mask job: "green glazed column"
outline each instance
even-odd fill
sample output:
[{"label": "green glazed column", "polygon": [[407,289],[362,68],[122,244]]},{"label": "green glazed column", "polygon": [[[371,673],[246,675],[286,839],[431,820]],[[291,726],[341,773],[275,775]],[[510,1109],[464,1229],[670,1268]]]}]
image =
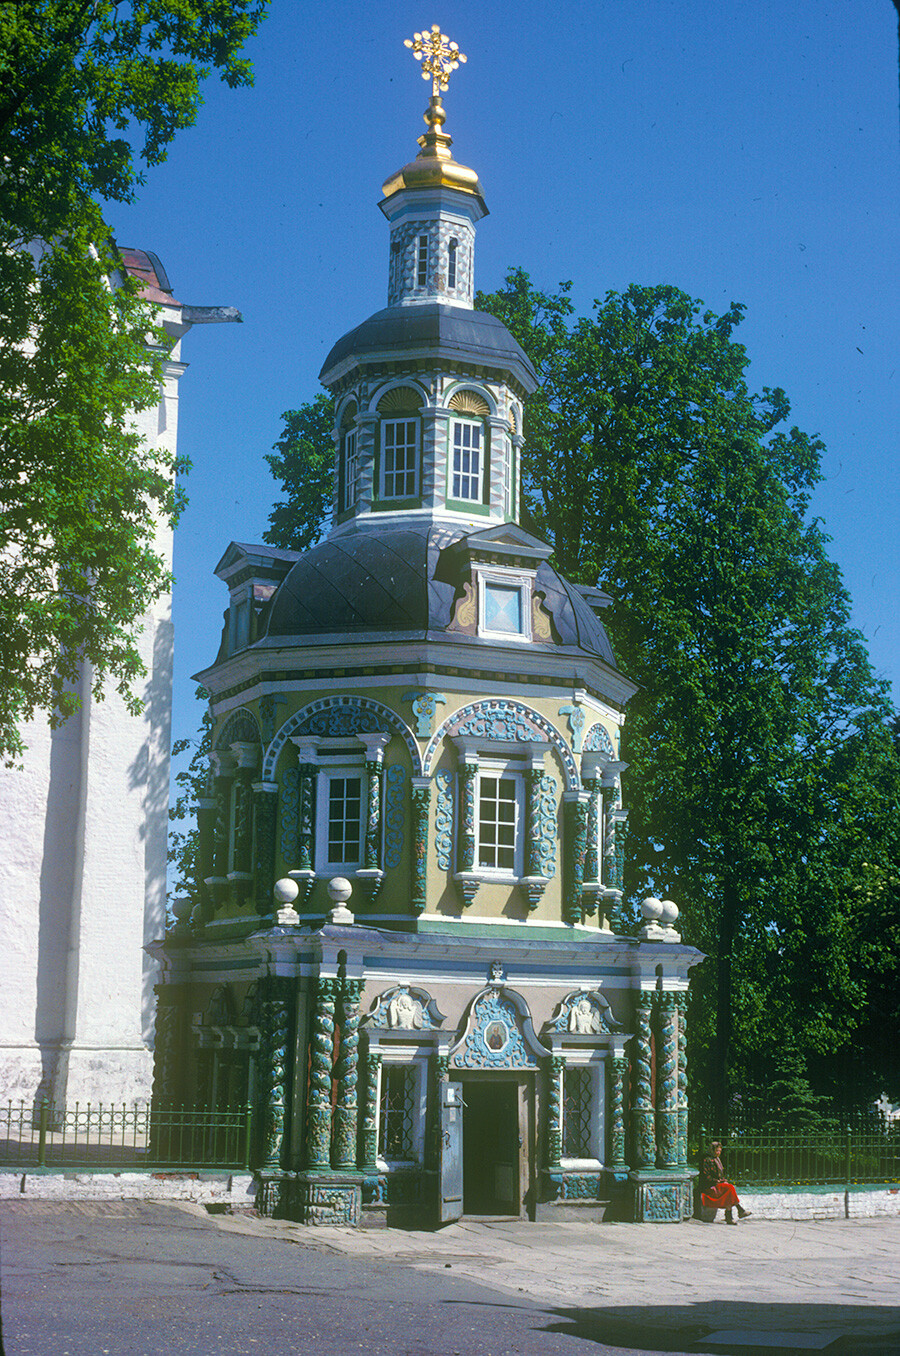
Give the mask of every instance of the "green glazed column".
[{"label": "green glazed column", "polygon": [[686,1021],[688,993],[680,992],[675,995],[677,1008],[677,1052],[678,1064],[677,1068],[678,1098],[678,1144],[677,1161],[679,1166],[686,1166],[688,1159],[688,1122],[689,1106],[688,1091]]},{"label": "green glazed column", "polygon": [[213,852],[213,883],[224,883],[227,877],[229,861],[231,799],[235,760],[232,752],[220,750],[210,755],[215,771],[214,781],[215,813]]},{"label": "green glazed column", "polygon": [[583,902],[583,888],[585,876],[585,861],[587,846],[587,830],[589,803],[589,794],[584,791],[563,793],[567,811],[568,830],[565,855],[567,882],[563,903],[563,920],[570,925],[582,922]]},{"label": "green glazed column", "polygon": [[351,1171],[356,1170],[357,1154],[358,1103],[357,1099],[359,1030],[360,1017],[359,1000],[363,984],[361,979],[343,979],[341,990],[341,1018],[340,1045],[336,1068],[337,1086],[337,1099],[334,1112],[332,1162],[335,1169]]},{"label": "green glazed column", "polygon": [[267,1169],[279,1169],[284,1148],[293,982],[285,976],[268,975],[259,982],[257,994],[257,1021],[260,1031],[259,1079],[261,1110],[261,1142],[262,1166]]},{"label": "green glazed column", "polygon": [[307,1114],[307,1168],[327,1170],[330,1166],[332,1112],[332,1069],[335,1022],[335,1005],[341,983],[336,979],[319,979],[315,1005],[311,1054]]},{"label": "green glazed column", "polygon": [[651,1079],[652,1057],[651,1035],[652,993],[642,991],[638,997],[636,1009],[636,1033],[634,1039],[634,1064],[632,1110],[632,1127],[634,1146],[635,1168],[653,1168],[656,1162],[655,1129]]},{"label": "green glazed column", "polygon": [[377,1170],[378,1095],[379,1081],[382,1059],[381,1053],[369,1051],[366,1056],[365,1067],[365,1099],[363,1113],[363,1170],[368,1174],[374,1174]]},{"label": "green glazed column", "polygon": [[624,1169],[627,1165],[625,1157],[625,1081],[628,1070],[628,1061],[623,1057],[614,1057],[609,1060],[610,1119],[610,1167],[614,1169]]},{"label": "green glazed column", "polygon": [[476,845],[475,824],[476,818],[475,795],[475,786],[478,764],[476,759],[462,758],[459,765],[460,813],[460,823],[458,841],[458,871],[463,872],[472,872],[475,867],[475,849]]},{"label": "green glazed column", "polygon": [[670,1170],[678,1165],[678,1102],[677,1057],[678,1016],[675,992],[663,992],[657,996],[658,1032],[656,1079],[656,1114],[657,1148],[656,1167]]},{"label": "green glazed column", "polygon": [[562,1082],[565,1060],[562,1056],[551,1056],[548,1062],[547,1152],[547,1167],[552,1170],[560,1168],[562,1152]]},{"label": "green glazed column", "polygon": [[276,783],[257,782],[252,785],[253,799],[255,855],[253,865],[256,912],[261,915],[271,915],[273,907],[272,900],[275,877],[275,845],[277,814],[277,798],[278,788]]},{"label": "green glazed column", "polygon": [[411,803],[413,823],[412,836],[412,855],[411,872],[412,876],[411,901],[415,911],[421,913],[426,907],[427,873],[427,859],[431,786],[430,780],[416,777],[412,780]]},{"label": "green glazed column", "polygon": [[587,827],[587,835],[584,870],[585,880],[592,884],[600,881],[599,844],[600,838],[600,819],[602,798],[601,793],[601,782],[599,777],[582,778],[582,783],[589,796]]}]

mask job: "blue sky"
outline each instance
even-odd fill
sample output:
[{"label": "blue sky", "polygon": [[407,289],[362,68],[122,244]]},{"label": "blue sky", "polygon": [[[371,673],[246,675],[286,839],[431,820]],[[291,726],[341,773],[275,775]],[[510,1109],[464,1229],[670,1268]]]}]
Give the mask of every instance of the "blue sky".
[{"label": "blue sky", "polygon": [[751,385],[783,386],[792,401],[792,421],[828,446],[813,509],[825,522],[877,671],[900,687],[900,571],[897,442],[900,395],[897,289],[900,225],[897,17],[891,0],[578,0],[421,4],[272,0],[271,14],[247,49],[256,71],[255,87],[237,92],[209,82],[198,125],[176,138],[166,163],[150,171],[138,204],[107,211],[118,241],[160,255],[179,301],[239,307],[244,324],[196,328],[184,342],[179,444],[194,464],[186,483],[190,502],[176,537],[174,735],[191,735],[199,720],[190,675],[214,659],[227,594],[211,571],[230,540],[260,541],[277,488],[263,458],[281,432],[281,412],[315,396],[320,365],[335,339],[386,303],[388,228],[377,208],[382,180],[414,155],[429,91],[402,40],[438,21],[469,57],[444,98],[456,158],[478,170],[490,211],[477,232],[477,285],[491,290],[511,264],[522,264],[543,288],[571,278],[577,309],[632,282],[674,284],[720,312],[734,299],[748,306],[739,335],[749,351]]}]

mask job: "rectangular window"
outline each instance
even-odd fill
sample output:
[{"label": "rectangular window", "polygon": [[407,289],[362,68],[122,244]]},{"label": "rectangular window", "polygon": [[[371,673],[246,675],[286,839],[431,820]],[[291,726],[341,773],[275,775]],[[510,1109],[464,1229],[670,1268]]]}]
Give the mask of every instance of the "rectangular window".
[{"label": "rectangular window", "polygon": [[455,289],[457,285],[457,253],[458,243],[456,239],[451,239],[449,243],[448,262],[448,289]]},{"label": "rectangular window", "polygon": [[387,499],[413,498],[417,495],[418,461],[418,419],[397,419],[384,421],[382,425],[382,496]]},{"label": "rectangular window", "polygon": [[566,1067],[563,1072],[562,1116],[563,1120],[562,1150],[564,1158],[583,1159],[589,1158],[593,1155],[592,1134],[593,1100],[593,1070],[588,1067]]},{"label": "rectangular window", "polygon": [[357,497],[358,475],[357,433],[355,429],[345,434],[343,448],[343,469],[341,511],[347,510],[355,506]]},{"label": "rectangular window", "polygon": [[378,1150],[379,1156],[385,1160],[412,1160],[415,1156],[413,1132],[416,1086],[416,1071],[412,1065],[386,1065],[382,1066]]},{"label": "rectangular window", "polygon": [[504,776],[481,772],[479,776],[478,805],[478,866],[508,874],[517,874],[519,811],[519,779],[513,776]]},{"label": "rectangular window", "polygon": [[332,777],[329,781],[328,822],[328,865],[357,865],[361,859],[362,811],[362,778],[357,777]]},{"label": "rectangular window", "polygon": [[452,498],[456,500],[482,502],[482,424],[466,421],[454,421],[452,427],[453,457],[452,482]]},{"label": "rectangular window", "polygon": [[485,630],[504,635],[523,635],[524,631],[522,612],[523,601],[521,585],[486,581],[484,589],[484,613],[483,624]]},{"label": "rectangular window", "polygon": [[421,235],[418,237],[417,250],[417,285],[424,288],[427,284],[428,246],[428,239],[427,235]]}]

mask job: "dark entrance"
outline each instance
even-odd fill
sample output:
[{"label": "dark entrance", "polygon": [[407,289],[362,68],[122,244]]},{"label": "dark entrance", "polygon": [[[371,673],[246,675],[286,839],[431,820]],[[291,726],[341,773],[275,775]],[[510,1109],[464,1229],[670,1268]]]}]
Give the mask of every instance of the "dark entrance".
[{"label": "dark entrance", "polygon": [[516,1079],[484,1081],[467,1078],[463,1084],[463,1206],[465,1214],[520,1215],[522,1203],[521,1195],[520,1092]]}]

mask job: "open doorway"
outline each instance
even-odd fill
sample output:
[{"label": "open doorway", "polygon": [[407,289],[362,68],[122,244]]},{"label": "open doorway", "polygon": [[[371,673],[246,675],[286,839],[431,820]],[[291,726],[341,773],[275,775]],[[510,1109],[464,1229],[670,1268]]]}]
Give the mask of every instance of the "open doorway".
[{"label": "open doorway", "polygon": [[463,1209],[465,1214],[518,1216],[523,1213],[529,1179],[528,1088],[514,1076],[495,1075],[487,1079],[472,1077],[463,1080]]}]

